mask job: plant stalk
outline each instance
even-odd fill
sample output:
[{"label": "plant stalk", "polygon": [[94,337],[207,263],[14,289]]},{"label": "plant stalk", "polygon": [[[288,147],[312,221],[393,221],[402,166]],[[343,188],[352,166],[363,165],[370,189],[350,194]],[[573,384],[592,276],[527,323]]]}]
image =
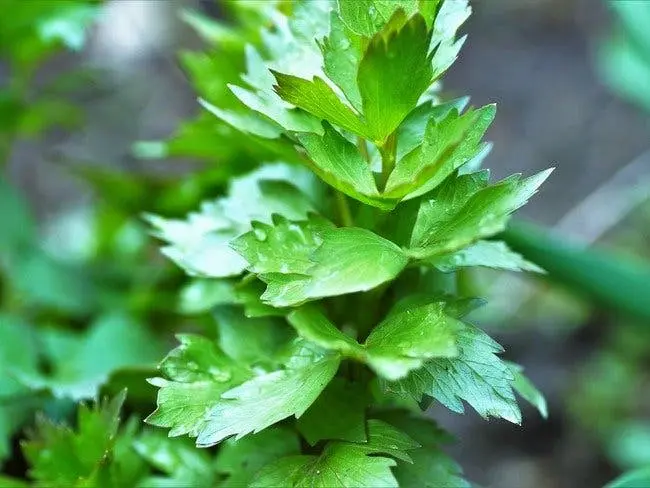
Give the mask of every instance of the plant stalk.
[{"label": "plant stalk", "polygon": [[385,187],[390,175],[395,167],[396,161],[397,141],[397,137],[394,131],[379,148],[382,163],[381,182],[380,181],[382,191]]}]

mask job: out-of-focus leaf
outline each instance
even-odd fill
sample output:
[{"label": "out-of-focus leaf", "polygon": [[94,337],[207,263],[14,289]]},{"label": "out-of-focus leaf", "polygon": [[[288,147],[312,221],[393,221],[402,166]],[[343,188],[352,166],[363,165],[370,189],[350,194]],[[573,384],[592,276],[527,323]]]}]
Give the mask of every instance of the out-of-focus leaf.
[{"label": "out-of-focus leaf", "polygon": [[498,237],[504,241],[514,250],[529,260],[544,268],[548,273],[548,278],[569,287],[577,293],[587,297],[600,306],[617,310],[646,321],[650,320],[650,265],[641,261],[600,250],[582,248],[551,235],[548,230],[530,223],[516,222]]}]

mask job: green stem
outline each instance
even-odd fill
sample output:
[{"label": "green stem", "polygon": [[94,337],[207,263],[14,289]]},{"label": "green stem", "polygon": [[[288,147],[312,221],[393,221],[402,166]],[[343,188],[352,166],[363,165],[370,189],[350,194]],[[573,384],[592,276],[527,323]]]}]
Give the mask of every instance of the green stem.
[{"label": "green stem", "polygon": [[381,185],[381,189],[384,189],[390,175],[395,167],[396,162],[397,140],[396,133],[394,132],[388,137],[383,145],[379,147],[382,162]]},{"label": "green stem", "polygon": [[354,226],[354,221],[353,221],[347,198],[342,192],[336,191],[336,201],[338,209],[340,220],[341,225],[346,227],[350,227]]}]

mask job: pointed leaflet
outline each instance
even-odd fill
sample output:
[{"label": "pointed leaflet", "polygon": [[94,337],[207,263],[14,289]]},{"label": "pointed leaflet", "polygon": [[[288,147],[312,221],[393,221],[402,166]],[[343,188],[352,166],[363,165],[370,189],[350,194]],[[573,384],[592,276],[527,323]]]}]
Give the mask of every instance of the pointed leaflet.
[{"label": "pointed leaflet", "polygon": [[512,212],[524,205],[550,173],[550,169],[526,179],[521,179],[520,175],[514,175],[488,187],[488,173],[484,171],[447,179],[435,192],[430,200],[422,202],[413,230],[409,254],[414,257],[424,259],[458,250],[482,238],[490,236],[503,230]]},{"label": "pointed leaflet", "polygon": [[231,247],[249,263],[248,270],[254,273],[260,273],[307,274],[314,263],[309,259],[312,252],[322,244],[321,234],[325,231],[333,229],[334,225],[325,219],[316,215],[310,215],[309,220],[293,222],[275,214],[272,218],[272,225],[256,222],[252,223],[252,230],[231,242]]},{"label": "pointed leaflet", "polygon": [[473,158],[481,149],[481,139],[495,116],[495,105],[489,105],[477,110],[470,110],[461,116],[454,108],[441,120],[437,119],[435,110],[429,119],[420,145],[404,156],[396,165],[388,180],[385,191],[386,196],[401,198],[408,195],[407,199],[421,195],[431,190],[441,183],[454,171]]},{"label": "pointed leaflet", "polygon": [[399,463],[394,472],[401,488],[470,488],[470,484],[462,478],[462,471],[458,464],[454,461],[442,450],[442,446],[450,441],[450,436],[436,425],[432,420],[422,416],[417,417],[406,411],[394,410],[380,413],[378,417],[393,425],[419,443],[421,447],[411,452],[412,463]]},{"label": "pointed leaflet", "polygon": [[523,373],[523,368],[515,363],[507,362],[514,375],[514,380],[513,387],[518,394],[537,409],[541,416],[545,419],[548,417],[548,409],[546,400],[542,394]]},{"label": "pointed leaflet", "polygon": [[96,477],[103,464],[107,462],[107,453],[110,453],[115,444],[119,421],[119,415],[126,393],[123,392],[109,402],[104,402],[91,408],[83,404],[79,406],[76,431],[62,425],[57,425],[42,417],[37,420],[36,429],[27,441],[22,444],[22,450],[31,467],[29,475],[41,485],[50,486],[74,486],[81,481],[90,486],[95,486]]},{"label": "pointed leaflet", "polygon": [[160,427],[170,428],[169,436],[189,435],[195,437],[206,427],[206,412],[219,401],[221,394],[252,376],[252,372],[248,368],[237,363],[222,352],[213,341],[195,335],[185,334],[177,336],[182,345],[171,351],[161,364],[161,370],[170,379],[156,378],[149,381],[159,388],[156,410],[146,419],[147,423]]},{"label": "pointed leaflet", "polygon": [[198,433],[197,446],[204,447],[214,445],[226,438],[235,435],[240,438],[248,434],[258,432],[292,415],[300,417],[316,399],[336,373],[340,360],[338,355],[325,354],[323,351],[297,340],[293,354],[290,358],[285,369],[259,375],[224,393],[205,416],[205,427]]},{"label": "pointed leaflet", "polygon": [[479,266],[483,266],[496,269],[515,271],[527,271],[543,273],[545,271],[538,266],[526,260],[519,254],[513,251],[503,241],[487,241],[481,240],[464,249],[451,254],[436,256],[426,261],[428,263],[443,272],[450,272],[459,268]]},{"label": "pointed leaflet", "polygon": [[[408,18],[418,10],[418,4],[419,0],[338,0],[339,10],[340,16],[347,27],[352,31],[360,35],[371,37],[389,20],[397,9],[402,9]],[[434,5],[435,10],[436,0],[430,0]]]},{"label": "pointed leaflet", "polygon": [[308,112],[321,119],[326,120],[330,123],[361,136],[367,137],[365,126],[355,112],[343,102],[330,86],[321,77],[314,77],[311,81],[285,74],[273,72],[277,82],[275,89],[276,93],[284,100]]},{"label": "pointed leaflet", "polygon": [[460,323],[444,314],[444,303],[434,303],[421,306],[409,307],[391,314],[373,329],[363,346],[341,332],[313,305],[304,306],[288,315],[288,320],[302,337],[324,348],[337,351],[347,357],[366,363],[380,375],[390,380],[397,380],[407,375],[409,371],[421,367],[425,360],[435,357],[452,357],[456,355],[455,332]]},{"label": "pointed leaflet", "polygon": [[324,181],[338,190],[364,203],[384,209],[394,208],[396,202],[384,201],[379,195],[374,178],[367,161],[365,161],[355,146],[345,138],[328,123],[324,122],[325,134],[321,136],[314,134],[299,134],[297,137],[309,156],[308,164],[315,173]]},{"label": "pointed leaflet", "polygon": [[424,395],[431,396],[453,411],[460,413],[464,412],[462,400],[466,401],[483,417],[500,417],[517,424],[521,423],[521,414],[514,396],[513,387],[514,376],[509,366],[495,355],[503,350],[501,346],[484,333],[475,327],[463,324],[457,333],[458,357],[449,359],[433,359],[426,363],[423,368],[412,372],[408,377],[395,383],[388,384],[388,388],[402,394],[407,394],[418,400]]},{"label": "pointed leaflet", "polygon": [[295,305],[311,299],[369,290],[395,278],[407,264],[408,260],[401,249],[393,243],[365,229],[347,227],[326,231],[321,234],[322,244],[310,256],[315,265],[309,269],[309,275],[284,275],[277,273],[264,274],[259,277],[269,285],[266,291],[262,296],[262,300],[276,307]]},{"label": "pointed leaflet", "polygon": [[199,212],[191,213],[186,220],[170,220],[155,216],[148,217],[151,224],[155,227],[157,236],[170,244],[162,249],[168,257],[185,269],[188,274],[209,277],[224,277],[238,275],[246,268],[246,261],[229,247],[229,241],[250,229],[252,221],[270,222],[272,214],[279,214],[291,219],[302,219],[315,208],[302,190],[307,190],[311,194],[312,184],[308,182],[308,171],[303,168],[280,164],[263,166],[248,175],[232,180],[228,195],[211,202],[203,203]]},{"label": "pointed leaflet", "polygon": [[398,484],[390,469],[397,464],[394,460],[376,454],[387,454],[403,459],[406,454],[402,451],[416,448],[417,444],[407,436],[381,421],[371,420],[368,424],[368,442],[356,444],[349,442],[329,442],[319,456],[310,456],[306,455],[285,457],[263,468],[254,480],[251,486],[257,488],[269,488],[279,486],[290,486],[298,488],[318,487],[357,488],[374,488],[378,487],[397,488]]},{"label": "pointed leaflet", "polygon": [[374,141],[381,146],[386,139],[398,126],[416,105],[419,98],[431,83],[433,74],[429,54],[429,47],[431,35],[422,16],[417,13],[401,27],[395,30],[390,22],[384,29],[373,37],[359,65],[357,81],[362,100],[363,113]]},{"label": "pointed leaflet", "polygon": [[346,27],[337,13],[334,10],[331,14],[329,35],[320,43],[320,48],[323,54],[323,69],[325,73],[342,91],[350,103],[358,112],[362,111],[361,97],[356,80],[358,66],[362,52],[362,42],[361,37],[351,31]]}]

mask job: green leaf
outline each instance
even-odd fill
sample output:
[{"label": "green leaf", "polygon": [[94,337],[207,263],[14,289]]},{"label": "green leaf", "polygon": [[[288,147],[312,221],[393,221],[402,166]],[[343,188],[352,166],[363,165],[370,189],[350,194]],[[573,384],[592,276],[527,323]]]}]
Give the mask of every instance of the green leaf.
[{"label": "green leaf", "polygon": [[366,417],[365,413],[368,399],[361,385],[350,383],[341,378],[334,378],[317,399],[297,421],[297,429],[312,447],[321,440],[340,440],[354,442],[366,442]]},{"label": "green leaf", "polygon": [[346,27],[337,13],[334,10],[331,14],[329,35],[323,39],[320,48],[323,54],[323,69],[325,73],[342,91],[350,103],[358,112],[362,112],[362,103],[356,79],[362,48],[361,38]]},{"label": "green leaf", "polygon": [[83,47],[85,40],[87,27],[95,18],[98,12],[98,6],[82,2],[76,5],[68,2],[66,6],[65,2],[59,10],[53,15],[42,19],[37,26],[38,34],[45,42],[60,41],[69,49],[77,51]]},{"label": "green leaf", "polygon": [[282,133],[281,127],[267,119],[250,112],[222,109],[211,104],[205,100],[199,98],[199,103],[207,110],[224,122],[236,129],[244,133],[270,139],[278,138]]},{"label": "green leaf", "polygon": [[274,71],[273,74],[277,80],[276,92],[282,99],[308,112],[321,119],[325,119],[330,123],[359,135],[366,136],[366,129],[356,113],[344,103],[329,85],[321,77],[315,77],[310,81],[298,77],[280,73]]},{"label": "green leaf", "polygon": [[365,345],[369,353],[369,364],[381,375],[390,380],[395,380],[406,376],[409,371],[421,367],[425,360],[436,357],[455,357],[458,353],[455,341],[456,330],[460,327],[458,322],[444,313],[444,303],[435,303],[419,307],[411,308],[391,314],[372,330],[366,341]]},{"label": "green leaf", "polygon": [[315,400],[336,373],[340,360],[337,355],[325,354],[320,350],[297,341],[293,355],[289,360],[285,369],[259,375],[224,393],[210,409],[205,418],[205,425],[199,433],[197,440],[197,446],[204,447],[216,444],[228,437],[235,435],[240,438],[248,434],[258,432],[292,415],[300,417]]},{"label": "green leaf", "polygon": [[246,367],[238,364],[219,350],[214,342],[196,335],[178,335],[181,345],[171,351],[163,361],[160,367],[169,379],[155,378],[149,381],[160,389],[158,395],[157,408],[145,421],[152,425],[171,429],[168,435],[177,436],[188,434],[194,437],[204,430],[207,421],[206,415],[212,407],[218,403],[221,394],[250,377],[253,373]]},{"label": "green leaf", "polygon": [[309,271],[309,276],[269,274],[260,276],[269,286],[261,298],[266,302],[277,307],[295,305],[311,299],[369,290],[395,278],[406,265],[408,261],[401,249],[391,242],[365,229],[357,228],[339,228],[322,233],[323,244],[310,256],[315,265]]},{"label": "green leaf", "polygon": [[403,9],[404,13],[409,17],[417,11],[418,7],[418,0],[338,0],[339,10],[341,18],[348,28],[356,33],[367,37],[371,37],[392,17],[394,12],[398,9]]},{"label": "green leaf", "polygon": [[239,362],[247,364],[278,365],[276,356],[280,349],[287,344],[291,337],[295,337],[285,322],[271,317],[246,318],[236,307],[222,306],[215,309],[214,316],[217,322],[219,346],[224,353]]},{"label": "green leaf", "polygon": [[139,486],[157,486],[161,485],[197,487],[205,484],[210,485],[215,481],[215,475],[211,460],[207,452],[196,449],[191,443],[185,442],[185,439],[171,439],[156,432],[145,431],[133,444],[132,448],[144,459],[159,471],[165,474],[168,478],[156,477],[150,477],[143,480]]},{"label": "green leaf", "polygon": [[519,395],[536,408],[545,420],[548,416],[548,409],[546,400],[542,394],[523,373],[523,368],[517,364],[508,362],[508,364],[513,373],[514,377],[513,388]]},{"label": "green leaf", "polygon": [[464,413],[463,400],[467,401],[483,418],[500,417],[517,424],[521,423],[521,414],[512,391],[514,376],[509,366],[495,355],[504,349],[484,333],[475,327],[464,325],[457,333],[458,356],[450,359],[433,359],[426,363],[423,368],[412,372],[408,377],[396,383],[389,384],[387,388],[409,395],[418,400],[424,395],[431,396],[453,411],[459,413]]},{"label": "green leaf", "polygon": [[316,174],[324,181],[338,190],[364,203],[384,209],[389,209],[395,206],[395,202],[385,201],[380,198],[373,175],[368,164],[363,158],[355,146],[334,129],[331,125],[325,122],[324,127],[325,132],[323,136],[312,134],[301,134],[297,137],[310,158],[307,163]]},{"label": "green leaf", "polygon": [[604,488],[644,488],[650,486],[650,467],[644,467],[625,473],[616,479],[607,484]]},{"label": "green leaf", "polygon": [[427,260],[426,262],[443,272],[451,272],[461,268],[477,266],[482,266],[497,269],[516,271],[527,271],[540,273],[544,273],[543,269],[525,259],[519,254],[514,252],[502,241],[487,241],[481,240],[464,249],[447,255],[437,256]]},{"label": "green leaf", "polygon": [[650,268],[645,262],[599,249],[585,249],[581,246],[572,244],[559,236],[553,236],[549,229],[525,222],[517,222],[510,225],[506,231],[499,236],[513,249],[544,268],[548,273],[548,278],[570,288],[580,295],[588,298],[598,306],[618,310],[633,317],[637,317],[644,323],[650,320],[650,289],[647,285],[650,279]]},{"label": "green leaf", "polygon": [[291,220],[301,220],[315,210],[313,204],[301,189],[312,191],[313,186],[305,169],[282,164],[263,166],[248,175],[232,180],[228,196],[203,204],[199,212],[190,214],[186,220],[170,220],[155,216],[148,216],[149,221],[156,229],[156,235],[170,244],[163,248],[163,252],[191,275],[209,277],[224,277],[242,274],[248,263],[229,246],[230,240],[250,230],[252,221],[271,222],[273,214],[279,214]]},{"label": "green leaf", "polygon": [[396,380],[407,375],[410,370],[420,368],[425,360],[435,357],[452,357],[456,355],[455,333],[459,326],[456,320],[444,314],[445,303],[434,303],[422,306],[408,307],[391,314],[371,331],[363,347],[337,328],[315,307],[311,305],[304,306],[290,313],[288,319],[301,337],[326,349],[337,351],[344,356],[366,363],[378,373],[389,380]]},{"label": "green leaf", "polygon": [[385,29],[372,38],[359,65],[358,84],[363,106],[363,113],[374,141],[381,145],[415,107],[420,97],[432,82],[433,74],[429,52],[431,36],[424,19],[421,15],[416,14],[398,30],[393,30],[390,21]]},{"label": "green leaf", "polygon": [[368,424],[368,443],[329,442],[319,456],[291,456],[283,458],[263,468],[250,486],[258,488],[281,486],[304,487],[338,487],[353,488],[398,487],[390,468],[396,465],[395,460],[381,456],[375,456],[375,454],[387,454],[403,459],[406,455],[403,450],[416,448],[417,444],[405,435],[381,421],[371,420]]},{"label": "green leaf", "polygon": [[38,482],[47,486],[77,486],[80,480],[86,481],[91,487],[107,455],[115,444],[119,420],[119,412],[125,398],[125,391],[112,400],[92,408],[82,404],[79,408],[76,432],[65,426],[54,424],[42,417],[38,419],[36,429],[22,445],[23,453],[31,465],[30,476]]},{"label": "green leaf", "polygon": [[401,488],[438,488],[442,487],[465,488],[470,488],[470,484],[462,478],[462,469],[442,450],[442,446],[450,441],[450,436],[429,419],[421,416],[416,417],[406,411],[389,411],[382,414],[380,418],[393,425],[419,443],[421,447],[410,453],[411,463],[399,463],[394,472]]},{"label": "green leaf", "polygon": [[496,111],[494,105],[489,105],[477,110],[470,110],[461,116],[453,108],[442,121],[438,119],[437,111],[433,111],[425,129],[421,145],[412,150],[399,161],[388,179],[385,191],[386,195],[400,198],[405,196],[409,199],[419,196],[433,189],[441,183],[453,172],[469,161],[481,151],[481,139],[494,117]]},{"label": "green leaf", "polygon": [[295,432],[284,428],[269,428],[257,434],[239,440],[229,439],[222,444],[214,463],[214,468],[218,473],[228,475],[228,478],[219,486],[228,487],[235,487],[248,486],[258,471],[265,466],[285,456],[300,453],[300,445],[298,437]]},{"label": "green leaf", "polygon": [[422,201],[412,233],[410,255],[417,258],[424,259],[458,250],[482,238],[488,237],[504,229],[511,213],[526,203],[552,171],[546,170],[526,179],[521,179],[517,174],[488,187],[488,175],[486,171],[448,178],[432,195],[431,200]]},{"label": "green leaf", "polygon": [[315,264],[310,260],[311,253],[322,244],[321,234],[335,227],[328,221],[315,215],[311,215],[309,220],[293,222],[279,215],[272,215],[272,225],[256,222],[252,222],[252,230],[231,242],[231,247],[249,263],[248,270],[254,273],[308,274],[309,269]]}]

